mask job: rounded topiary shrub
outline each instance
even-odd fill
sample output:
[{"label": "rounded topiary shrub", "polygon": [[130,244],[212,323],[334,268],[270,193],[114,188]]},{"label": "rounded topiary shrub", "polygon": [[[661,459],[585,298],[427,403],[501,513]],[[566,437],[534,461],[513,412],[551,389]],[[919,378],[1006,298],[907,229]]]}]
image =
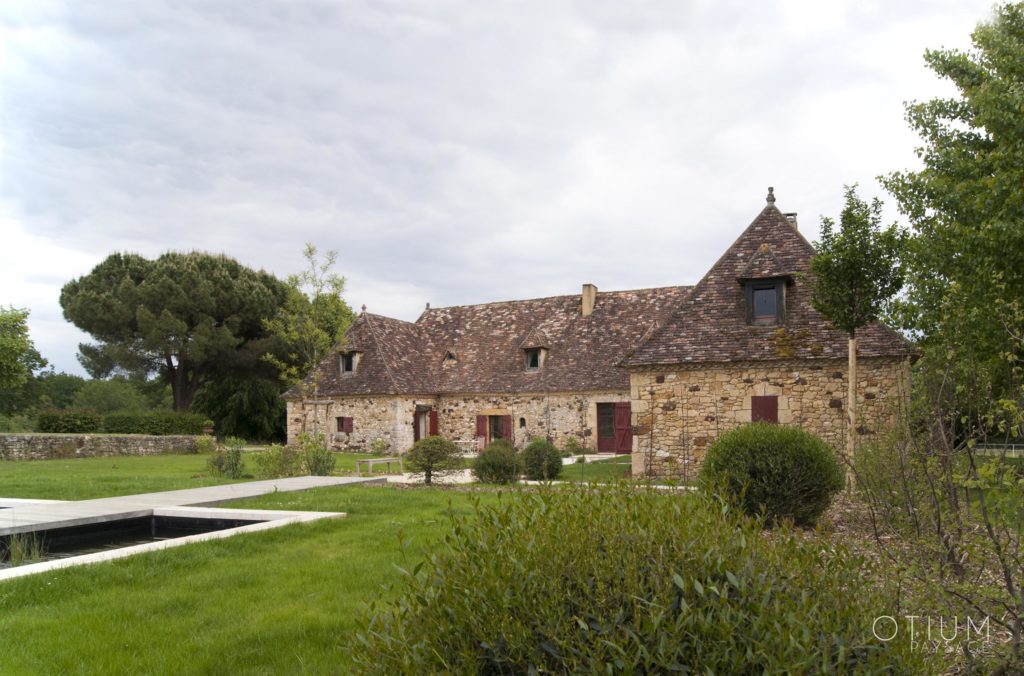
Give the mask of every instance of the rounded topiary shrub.
[{"label": "rounded topiary shrub", "polygon": [[416,442],[404,457],[404,465],[414,472],[423,474],[425,484],[431,484],[433,477],[458,469],[462,466],[461,452],[458,447],[451,441],[439,436],[428,436]]},{"label": "rounded topiary shrub", "polygon": [[699,477],[701,486],[707,490],[720,493],[738,502],[748,514],[758,514],[763,509],[770,522],[777,523],[784,519],[791,519],[798,525],[813,525],[829,505],[832,498],[844,485],[844,473],[831,448],[819,438],[799,428],[767,423],[755,423],[734,429],[720,436],[709,448]]},{"label": "rounded topiary shrub", "polygon": [[496,440],[487,446],[473,462],[473,473],[477,480],[484,483],[505,484],[514,482],[518,477],[521,471],[520,458],[515,449],[506,440]]},{"label": "rounded topiary shrub", "polygon": [[531,441],[522,451],[521,457],[524,473],[527,479],[534,480],[553,480],[559,477],[563,466],[561,454],[553,444],[543,439],[538,438]]}]

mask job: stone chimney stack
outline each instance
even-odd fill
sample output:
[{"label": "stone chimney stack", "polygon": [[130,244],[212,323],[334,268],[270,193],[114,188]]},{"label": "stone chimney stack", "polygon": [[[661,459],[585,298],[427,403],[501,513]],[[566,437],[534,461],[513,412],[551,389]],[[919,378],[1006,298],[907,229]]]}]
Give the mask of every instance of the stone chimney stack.
[{"label": "stone chimney stack", "polygon": [[797,212],[789,212],[783,214],[786,219],[789,223],[794,229],[794,230],[798,230],[797,216]]},{"label": "stone chimney stack", "polygon": [[596,299],[598,288],[594,285],[586,282],[582,287],[582,316],[586,317],[592,314],[596,303]]}]

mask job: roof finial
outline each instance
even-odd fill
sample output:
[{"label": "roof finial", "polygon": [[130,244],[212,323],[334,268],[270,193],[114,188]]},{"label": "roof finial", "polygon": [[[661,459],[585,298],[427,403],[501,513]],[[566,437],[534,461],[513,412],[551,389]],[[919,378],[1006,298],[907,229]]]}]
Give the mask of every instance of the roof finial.
[{"label": "roof finial", "polygon": [[366,304],[363,304],[361,307],[362,312],[365,313],[367,308]]},{"label": "roof finial", "polygon": [[770,186],[768,189],[768,194],[765,201],[769,204],[774,204],[776,200],[774,193],[774,188]]},{"label": "roof finial", "polygon": [[430,308],[430,302],[426,302],[426,308],[424,309],[429,310]]}]

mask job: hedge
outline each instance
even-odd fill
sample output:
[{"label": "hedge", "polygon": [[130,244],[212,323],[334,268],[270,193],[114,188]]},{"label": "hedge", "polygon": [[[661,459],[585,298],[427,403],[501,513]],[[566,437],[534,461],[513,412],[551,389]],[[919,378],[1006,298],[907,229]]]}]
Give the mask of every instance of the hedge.
[{"label": "hedge", "polygon": [[39,415],[37,426],[38,432],[49,433],[93,433],[163,435],[202,435],[203,424],[206,419],[203,415],[187,413],[161,412],[133,413],[112,413],[104,416],[94,411],[71,409],[45,411]]}]

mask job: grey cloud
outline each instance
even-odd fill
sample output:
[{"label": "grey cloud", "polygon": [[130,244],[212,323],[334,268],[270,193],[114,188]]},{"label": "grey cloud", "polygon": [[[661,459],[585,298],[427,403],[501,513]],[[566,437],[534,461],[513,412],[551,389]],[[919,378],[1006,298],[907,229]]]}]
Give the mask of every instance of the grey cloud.
[{"label": "grey cloud", "polygon": [[800,211],[804,232],[816,232],[818,215],[837,211],[842,183],[871,184],[873,176],[914,162],[898,102],[916,95],[905,82],[922,68],[923,47],[965,41],[974,23],[988,12],[987,1],[949,3],[647,2],[478,2],[460,1],[322,2],[218,1],[73,2],[69,0],[0,14],[7,39],[0,71],[1,197],[6,213],[29,230],[100,259],[112,250],[136,250],[152,255],[168,249],[223,250],[250,265],[285,274],[300,267],[303,241],[338,250],[353,293],[372,290],[385,296],[350,300],[410,319],[426,299],[438,305],[574,292],[584,280],[615,289],[694,282],[758,211],[767,185],[775,184],[783,208]]}]

